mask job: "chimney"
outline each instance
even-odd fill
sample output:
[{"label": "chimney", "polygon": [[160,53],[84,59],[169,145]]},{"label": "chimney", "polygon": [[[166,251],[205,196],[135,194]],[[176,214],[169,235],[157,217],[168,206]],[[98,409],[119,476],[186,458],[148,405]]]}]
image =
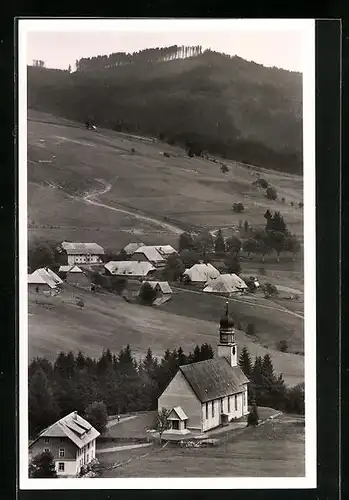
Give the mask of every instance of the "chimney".
[{"label": "chimney", "polygon": [[73,414],[73,419],[76,420],[77,420],[77,411],[74,411]]}]

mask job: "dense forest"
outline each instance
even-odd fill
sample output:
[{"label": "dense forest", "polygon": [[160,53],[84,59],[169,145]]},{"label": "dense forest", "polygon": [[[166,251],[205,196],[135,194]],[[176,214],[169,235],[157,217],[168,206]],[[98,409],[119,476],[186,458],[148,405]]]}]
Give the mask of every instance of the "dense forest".
[{"label": "dense forest", "polygon": [[201,47],[176,47],[149,49],[131,55],[119,53],[76,61],[76,71],[62,71],[28,66],[28,107],[85,123],[86,118],[92,118],[99,126],[125,132],[146,134],[194,150],[195,155],[205,151],[219,156],[268,168],[302,174],[302,81],[301,74],[274,68],[267,68],[258,64],[211,51],[202,52]]},{"label": "dense forest", "polygon": [[[154,357],[150,347],[144,359],[137,363],[128,345],[116,355],[107,350],[103,351],[99,359],[92,359],[81,352],[77,354],[61,352],[53,363],[44,358],[34,358],[29,366],[29,433],[32,438],[40,431],[58,419],[75,410],[84,415],[87,407],[95,402],[100,401],[104,403],[109,414],[157,409],[157,399],[182,365],[198,362],[215,357],[212,348],[209,344],[196,345],[190,354],[185,354],[181,347],[172,351],[166,350],[161,361]],[[251,382],[249,388],[249,403],[255,403],[260,406],[269,406],[289,412],[304,414],[304,384],[290,388],[285,386],[282,374],[275,374],[271,358],[267,353],[263,358],[257,356],[253,362],[247,349],[243,348],[239,357],[239,365]]]}]

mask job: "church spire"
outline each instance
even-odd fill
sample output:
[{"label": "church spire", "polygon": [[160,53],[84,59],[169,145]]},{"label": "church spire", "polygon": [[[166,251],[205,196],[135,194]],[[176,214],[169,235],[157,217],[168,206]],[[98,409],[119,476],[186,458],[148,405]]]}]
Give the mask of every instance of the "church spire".
[{"label": "church spire", "polygon": [[229,302],[227,301],[225,305],[225,312],[223,317],[221,318],[220,323],[218,350],[218,357],[223,357],[227,359],[232,366],[237,366],[237,352],[235,340],[235,334],[234,321],[232,317],[229,313]]}]

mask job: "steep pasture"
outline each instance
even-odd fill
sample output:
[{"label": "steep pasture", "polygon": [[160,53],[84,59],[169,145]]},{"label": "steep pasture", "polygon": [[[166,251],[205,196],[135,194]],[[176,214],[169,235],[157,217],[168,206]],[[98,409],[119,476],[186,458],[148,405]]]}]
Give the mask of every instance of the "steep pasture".
[{"label": "steep pasture", "polygon": [[[47,298],[34,293],[29,295],[29,358],[44,356],[53,360],[61,350],[67,351],[71,350],[76,353],[80,350],[93,357],[99,357],[102,350],[108,348],[115,353],[129,344],[136,357],[143,357],[150,346],[156,356],[162,356],[166,348],[173,349],[182,346],[185,352],[193,349],[196,344],[210,343],[215,350],[218,338],[218,322],[224,305],[221,298],[220,308],[217,301],[216,311],[211,311],[210,322],[205,315],[201,318],[182,316],[172,309],[160,309],[128,303],[119,297],[111,294],[93,294],[66,286],[60,297]],[[262,346],[255,338],[255,342],[243,332],[237,330],[236,337],[240,349],[246,345],[253,356],[270,352],[276,372],[283,373],[286,384],[295,385],[303,380],[303,356],[289,353],[282,353],[274,349],[272,345],[269,349]],[[84,308],[79,308],[76,304],[76,296],[84,300]],[[179,293],[172,301],[184,302]]]},{"label": "steep pasture", "polygon": [[[28,179],[30,186],[28,198],[30,217],[35,226],[29,230],[36,236],[46,234],[41,226],[46,225],[48,219],[53,226],[65,225],[65,231],[77,234],[75,227],[84,235],[85,227],[93,240],[99,240],[102,232],[104,240],[114,247],[119,238],[121,243],[133,240],[132,228],[143,232],[142,238],[149,234],[153,241],[159,233],[159,242],[170,236],[169,232],[153,225],[143,228],[139,221],[114,212],[108,216],[106,208],[93,207],[96,215],[92,216],[89,208],[82,201],[76,215],[77,223],[64,222],[64,208],[60,211],[54,203],[42,203],[40,199],[49,198],[52,194],[53,186],[65,193],[78,198],[101,187],[100,180],[111,184],[111,189],[99,197],[102,203],[120,208],[124,207],[162,220],[166,218],[184,229],[198,227],[219,228],[237,224],[240,219],[248,220],[250,224],[264,224],[263,215],[266,209],[281,211],[294,232],[300,234],[302,230],[302,212],[298,207],[290,207],[288,201],[301,201],[301,177],[269,171],[261,174],[277,188],[280,198],[285,195],[287,202],[267,200],[263,191],[251,184],[257,175],[253,168],[234,162],[225,161],[229,168],[228,174],[221,174],[220,164],[200,158],[189,158],[180,148],[151,140],[105,130],[94,132],[85,130],[82,125],[37,113],[32,115],[30,111],[28,116],[40,121],[28,120]],[[235,201],[243,201],[245,208],[244,214],[234,214],[231,207]],[[91,218],[99,222],[99,228],[91,229]],[[115,236],[111,239],[109,234],[111,221]],[[170,154],[170,158],[163,157],[164,150]],[[43,197],[43,188],[50,189]],[[37,189],[41,194],[35,195]]]}]

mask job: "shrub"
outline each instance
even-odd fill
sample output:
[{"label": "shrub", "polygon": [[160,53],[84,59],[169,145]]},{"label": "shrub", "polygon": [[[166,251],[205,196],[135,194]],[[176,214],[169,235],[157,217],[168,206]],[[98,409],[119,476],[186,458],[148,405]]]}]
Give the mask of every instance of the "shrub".
[{"label": "shrub", "polygon": [[264,189],[267,189],[269,185],[267,181],[263,178],[259,178],[257,181],[258,185]]},{"label": "shrub", "polygon": [[49,452],[43,452],[38,454],[34,457],[29,465],[29,477],[34,478],[56,478],[57,476],[53,455]]},{"label": "shrub", "polygon": [[226,164],[222,164],[221,168],[221,172],[223,173],[227,173],[229,170],[228,166]]},{"label": "shrub", "polygon": [[139,294],[140,301],[144,304],[147,305],[152,305],[157,296],[157,293],[152,287],[149,283],[145,282],[141,287]]},{"label": "shrub", "polygon": [[131,148],[131,153],[134,154],[135,154],[136,150],[135,152],[135,148]]},{"label": "shrub", "polygon": [[84,306],[84,301],[80,299],[78,299],[76,303],[80,308],[83,308]]},{"label": "shrub", "polygon": [[256,331],[255,326],[253,323],[248,323],[247,326],[246,330],[246,334],[251,336],[255,335]]},{"label": "shrub", "polygon": [[233,211],[236,213],[240,213],[244,212],[244,207],[243,203],[239,202],[240,203],[234,203],[233,206]]},{"label": "shrub", "polygon": [[298,206],[300,207],[298,208],[303,208],[304,205],[303,202],[299,202]]},{"label": "shrub", "polygon": [[288,348],[288,344],[286,340],[280,340],[277,347],[279,351],[283,352],[287,352]]},{"label": "shrub", "polygon": [[102,467],[98,459],[94,458],[91,462],[82,466],[79,472],[78,476],[81,477],[100,477],[102,472]]},{"label": "shrub", "polygon": [[249,414],[248,415],[247,422],[247,426],[253,426],[253,427],[257,426],[259,422],[259,418],[257,406],[254,404]]},{"label": "shrub", "polygon": [[168,158],[170,158],[170,154],[168,152],[164,152],[163,155],[164,156]]},{"label": "shrub", "polygon": [[281,203],[285,203],[285,197],[282,197],[281,201],[283,202]]},{"label": "shrub", "polygon": [[266,283],[263,288],[266,299],[267,298],[271,296],[274,296],[278,294],[278,290],[276,286],[270,283]]},{"label": "shrub", "polygon": [[277,193],[275,188],[269,186],[266,190],[266,196],[268,199],[275,200],[277,199]]}]

